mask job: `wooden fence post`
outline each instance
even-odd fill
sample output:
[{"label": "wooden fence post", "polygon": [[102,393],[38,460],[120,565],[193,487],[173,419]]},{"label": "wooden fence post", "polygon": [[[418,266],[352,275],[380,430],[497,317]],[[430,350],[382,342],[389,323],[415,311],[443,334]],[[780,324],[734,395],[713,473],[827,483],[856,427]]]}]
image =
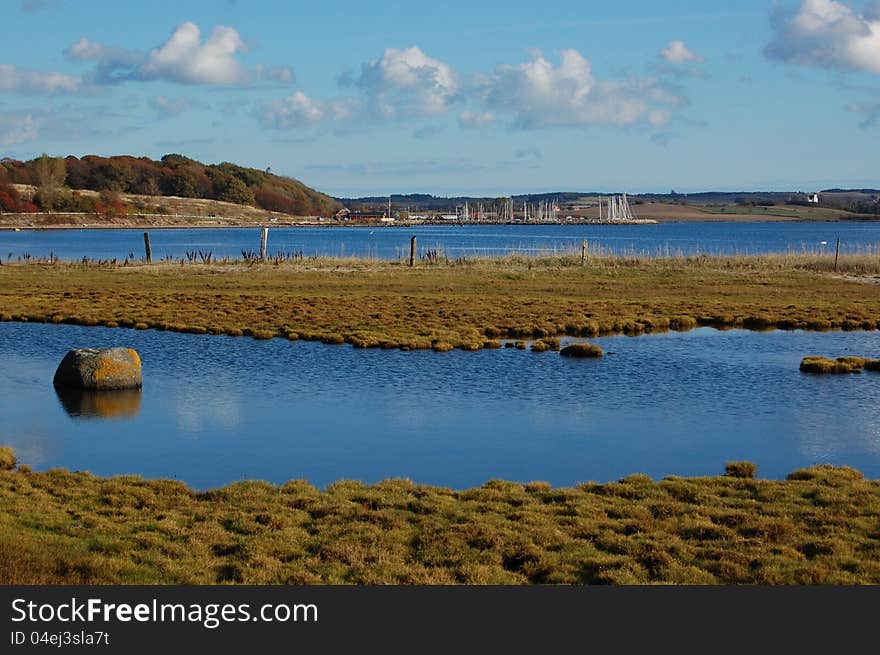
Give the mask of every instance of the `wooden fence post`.
[{"label": "wooden fence post", "polygon": [[263,227],[261,231],[260,257],[261,262],[266,259],[267,244],[268,234],[268,227]]},{"label": "wooden fence post", "polygon": [[838,236],[836,246],[836,250],[834,266],[834,270],[837,271],[838,269],[838,265],[840,250],[840,239]]},{"label": "wooden fence post", "polygon": [[145,251],[146,262],[151,264],[152,260],[152,253],[149,233],[145,231],[143,235],[144,239]]},{"label": "wooden fence post", "polygon": [[588,243],[586,239],[584,239],[582,245],[582,261],[581,259],[582,266],[585,265],[586,261],[587,254],[588,248]]},{"label": "wooden fence post", "polygon": [[410,257],[409,262],[409,266],[414,266],[416,256],[417,248],[417,239],[415,235],[411,239]]}]

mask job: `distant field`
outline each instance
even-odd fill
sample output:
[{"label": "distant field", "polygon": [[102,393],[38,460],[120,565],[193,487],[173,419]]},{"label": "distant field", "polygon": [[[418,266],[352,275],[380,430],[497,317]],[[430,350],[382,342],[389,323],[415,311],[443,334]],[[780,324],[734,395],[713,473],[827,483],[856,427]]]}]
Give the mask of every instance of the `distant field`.
[{"label": "distant field", "polygon": [[751,206],[735,205],[682,205],[667,203],[641,203],[633,206],[633,212],[637,217],[662,221],[783,221],[809,220],[820,221],[853,219],[855,215],[845,211],[819,207],[806,207],[798,205]]}]

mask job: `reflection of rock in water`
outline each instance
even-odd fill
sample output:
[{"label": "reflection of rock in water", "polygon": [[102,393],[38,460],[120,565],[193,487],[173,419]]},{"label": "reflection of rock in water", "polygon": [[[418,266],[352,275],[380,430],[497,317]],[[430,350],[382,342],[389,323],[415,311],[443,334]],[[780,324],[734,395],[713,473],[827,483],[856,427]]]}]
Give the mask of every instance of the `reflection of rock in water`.
[{"label": "reflection of rock in water", "polygon": [[141,400],[141,389],[106,391],[88,391],[66,387],[56,386],[55,389],[62,406],[68,414],[74,417],[101,418],[133,418],[138,414]]}]

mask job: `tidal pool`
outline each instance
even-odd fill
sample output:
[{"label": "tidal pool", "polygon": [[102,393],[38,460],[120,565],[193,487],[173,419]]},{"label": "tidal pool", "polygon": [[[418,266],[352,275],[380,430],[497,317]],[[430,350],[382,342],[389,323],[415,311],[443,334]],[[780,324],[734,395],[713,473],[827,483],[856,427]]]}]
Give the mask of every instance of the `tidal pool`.
[{"label": "tidal pool", "polygon": [[[880,356],[880,332],[721,332],[706,328],[637,337],[616,336],[593,339],[607,351],[604,359],[585,361],[510,349],[443,353],[364,350],[313,343],[27,323],[0,323],[0,443],[14,447],[20,460],[36,469],[63,467],[105,475],[128,474],[179,479],[202,490],[242,479],[287,480],[301,477],[321,487],[343,477],[371,482],[394,476],[460,489],[480,485],[492,478],[569,485],[588,480],[607,481],[638,472],[657,478],[669,475],[713,475],[723,472],[725,461],[747,459],[757,463],[759,477],[781,478],[796,468],[823,462],[854,466],[871,478],[880,477],[880,373],[818,377],[798,372],[799,360],[806,354]],[[70,348],[127,345],[141,352],[145,383],[141,393],[99,397],[56,393],[51,381],[58,363]]]}]

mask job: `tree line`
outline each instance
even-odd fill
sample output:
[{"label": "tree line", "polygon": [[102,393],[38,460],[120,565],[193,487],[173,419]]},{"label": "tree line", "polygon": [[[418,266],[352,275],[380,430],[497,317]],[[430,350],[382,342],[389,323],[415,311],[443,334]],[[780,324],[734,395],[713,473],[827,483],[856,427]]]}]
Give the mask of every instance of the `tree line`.
[{"label": "tree line", "polygon": [[[52,157],[45,155],[28,161],[4,159],[0,162],[0,210],[10,212],[49,211],[64,212],[100,212],[120,205],[124,208],[120,195],[124,193],[151,196],[172,196],[215,200],[258,207],[266,210],[294,215],[330,215],[341,207],[337,201],[308,187],[297,180],[227,162],[216,164],[205,164],[179,154],[167,154],[157,161],[146,157],[116,156]],[[12,184],[35,186],[33,197],[27,201]],[[99,197],[80,195],[77,190],[99,191]]]}]

